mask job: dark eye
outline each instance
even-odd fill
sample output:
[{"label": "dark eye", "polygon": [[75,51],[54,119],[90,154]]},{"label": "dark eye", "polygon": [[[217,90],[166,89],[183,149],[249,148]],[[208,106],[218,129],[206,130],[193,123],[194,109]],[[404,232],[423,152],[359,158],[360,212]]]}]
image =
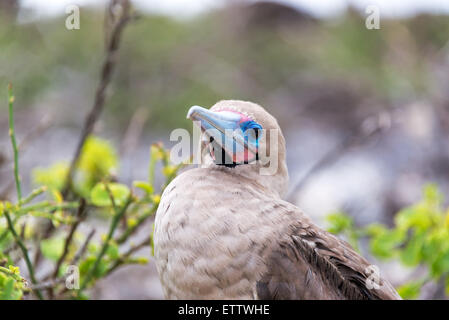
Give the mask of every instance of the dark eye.
[{"label": "dark eye", "polygon": [[254,127],[256,128],[253,128],[247,129],[247,132],[253,136],[256,140],[259,138],[261,131],[260,131],[261,129]]},{"label": "dark eye", "polygon": [[249,136],[257,140],[261,135],[262,131],[262,126],[256,122],[254,121],[249,121],[242,123],[241,126],[242,131],[248,136]]}]

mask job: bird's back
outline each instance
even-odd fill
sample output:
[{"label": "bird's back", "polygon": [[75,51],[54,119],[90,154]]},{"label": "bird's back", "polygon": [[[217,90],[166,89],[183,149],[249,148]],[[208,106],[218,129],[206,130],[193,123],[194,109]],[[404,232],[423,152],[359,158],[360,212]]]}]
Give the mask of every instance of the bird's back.
[{"label": "bird's back", "polygon": [[368,262],[360,256],[346,243],[317,227],[296,207],[278,198],[256,182],[235,176],[231,168],[214,167],[188,170],[176,178],[165,190],[156,216],[155,237],[155,254],[157,266],[166,297],[172,299],[379,299],[399,298],[393,288],[385,281],[381,280],[379,289],[366,289],[366,283]]}]

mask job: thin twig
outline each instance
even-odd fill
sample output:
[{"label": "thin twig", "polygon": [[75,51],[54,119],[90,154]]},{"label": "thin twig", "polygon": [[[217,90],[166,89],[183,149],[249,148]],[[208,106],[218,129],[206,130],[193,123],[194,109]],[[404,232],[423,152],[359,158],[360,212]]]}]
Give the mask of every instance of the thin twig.
[{"label": "thin twig", "polygon": [[66,280],[63,276],[62,278],[54,279],[47,281],[39,283],[32,285],[28,286],[33,290],[38,290],[53,289],[59,284],[63,283]]},{"label": "thin twig", "polygon": [[140,216],[138,218],[136,222],[132,227],[128,227],[115,241],[119,244],[123,243],[139,228],[149,217],[153,216],[156,211],[158,207],[158,205],[153,205],[149,210],[145,212]]},{"label": "thin twig", "polygon": [[[73,158],[72,158],[62,191],[63,198],[66,199],[72,186],[73,176],[79,159],[86,140],[93,130],[103,110],[104,106],[106,91],[111,81],[116,65],[117,55],[123,30],[127,24],[132,18],[130,14],[130,0],[112,0],[108,3],[111,9],[120,3],[122,10],[121,14],[118,20],[112,28],[111,36],[106,49],[106,56],[102,66],[100,82],[96,90],[94,102],[92,108],[86,117],[80,137]],[[44,233],[43,237],[48,238],[54,230],[53,224],[48,224]],[[38,264],[42,255],[41,250],[37,248],[34,258],[35,265]]]},{"label": "thin twig", "polygon": [[117,211],[111,223],[108,234],[99,253],[98,254],[94,266],[89,270],[84,279],[80,287],[79,293],[86,288],[92,278],[96,272],[101,261],[109,246],[109,244],[120,220],[125,213],[132,200],[132,193],[128,198],[126,202],[121,209]]},{"label": "thin twig", "polygon": [[82,221],[85,215],[86,203],[85,199],[81,197],[79,207],[76,215],[77,219],[75,223],[71,226],[69,233],[64,243],[64,247],[62,255],[59,258],[56,264],[52,277],[54,279],[58,276],[59,270],[68,252],[73,239],[73,237],[79,225]]},{"label": "thin twig", "polygon": [[36,127],[35,127],[25,135],[19,143],[18,145],[18,149],[23,152],[26,147],[28,146],[30,142],[38,138],[50,127],[51,123],[51,119],[48,115],[43,117],[37,125]]},{"label": "thin twig", "polygon": [[[51,122],[49,117],[44,117],[37,126],[38,127],[34,128],[23,137],[18,143],[18,151],[23,152],[25,151],[30,142],[38,137],[49,128]],[[14,181],[9,182],[5,187],[0,193],[0,199],[7,198],[9,190],[13,186]],[[3,163],[10,159],[4,156],[0,152],[0,168]],[[10,169],[8,165],[5,169]]]},{"label": "thin twig", "polygon": [[49,212],[55,211],[58,210],[73,209],[77,209],[79,204],[78,202],[55,203],[49,201],[43,201],[41,202],[17,209],[15,212],[17,215],[21,215],[30,212],[28,211],[39,210],[45,210]]},{"label": "thin twig", "polygon": [[18,201],[20,202],[22,197],[21,184],[19,173],[18,154],[18,149],[15,135],[14,122],[14,112],[13,107],[15,98],[13,94],[11,82],[8,86],[8,95],[9,117],[9,133],[13,150],[14,158],[14,176],[16,185]]},{"label": "thin twig", "polygon": [[106,271],[106,275],[108,275],[113,272],[117,268],[125,263],[127,258],[128,258],[134,253],[146,246],[151,245],[152,239],[151,235],[150,235],[137,245],[132,247],[127,251],[118,259],[117,259],[111,267]]},{"label": "thin twig", "polygon": [[25,237],[26,225],[27,227],[27,222],[24,222],[22,225],[20,233],[20,237],[23,241]]},{"label": "thin twig", "polygon": [[84,242],[82,246],[76,254],[70,263],[72,265],[76,265],[78,262],[82,257],[86,251],[89,244],[96,231],[95,229],[92,229],[89,233]]},{"label": "thin twig", "polygon": [[[77,265],[80,259],[82,258],[86,251],[90,242],[92,239],[96,231],[95,229],[92,229],[89,233],[80,249],[78,251],[70,263],[70,265]],[[69,289],[67,287],[63,287],[56,295],[58,297],[59,297],[67,291]]]},{"label": "thin twig", "polygon": [[[20,248],[23,254],[29,273],[31,280],[32,283],[35,284],[37,283],[34,272],[34,269],[32,264],[29,258],[28,251],[27,249],[20,238],[20,237],[15,230],[10,216],[8,211],[4,211],[5,216],[7,220],[8,227],[14,238],[17,244]],[[40,291],[36,290],[35,292],[39,299],[43,300],[43,297]]]},{"label": "thin twig", "polygon": [[108,183],[107,182],[103,182],[103,184],[105,187],[105,189],[107,192],[112,205],[113,210],[116,211],[117,211],[117,206],[113,195]]},{"label": "thin twig", "polygon": [[[14,156],[14,176],[16,185],[17,193],[18,203],[20,203],[22,199],[21,183],[20,181],[18,159],[18,151],[14,127],[14,111],[13,107],[14,103],[14,99],[11,82],[8,86],[8,95],[9,117],[9,133],[13,150]],[[7,220],[8,228],[12,234],[17,244],[20,248],[24,256],[25,261],[29,272],[32,283],[34,284],[37,282],[35,278],[33,265],[32,265],[28,254],[28,250],[23,243],[21,237],[17,233],[14,227],[14,224],[7,209],[6,211],[5,209],[4,214]],[[37,290],[36,293],[39,299],[43,299],[41,292]]]},{"label": "thin twig", "polygon": [[[63,196],[66,197],[71,187],[74,172],[81,154],[83,147],[88,136],[92,133],[93,129],[101,114],[104,107],[106,89],[110,83],[116,66],[117,54],[119,47],[122,33],[126,25],[130,20],[130,5],[129,0],[122,0],[121,3],[122,12],[120,17],[113,27],[109,41],[108,41],[106,57],[102,67],[100,83],[96,91],[94,103],[92,108],[88,114],[84,123],[83,129],[75,152],[69,167],[65,185],[63,189]],[[117,5],[116,1],[111,1],[109,5],[111,7]]]},{"label": "thin twig", "polygon": [[48,189],[46,186],[42,186],[37,189],[33,190],[30,194],[19,202],[19,205],[22,206],[28,204],[32,201],[37,197],[43,193]]},{"label": "thin twig", "polygon": [[139,107],[134,113],[129,123],[122,143],[120,149],[122,156],[135,150],[143,131],[144,127],[149,115],[149,108]]}]

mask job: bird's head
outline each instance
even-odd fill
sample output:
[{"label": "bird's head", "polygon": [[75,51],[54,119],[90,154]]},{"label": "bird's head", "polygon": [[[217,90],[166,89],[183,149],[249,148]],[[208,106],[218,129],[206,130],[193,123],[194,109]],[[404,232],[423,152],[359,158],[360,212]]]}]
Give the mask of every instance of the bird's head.
[{"label": "bird's head", "polygon": [[199,125],[202,131],[202,142],[206,149],[206,161],[216,166],[228,167],[236,172],[246,174],[251,174],[253,178],[256,173],[263,177],[257,179],[273,183],[273,177],[278,181],[278,193],[283,194],[286,188],[288,177],[285,161],[285,140],[276,119],[261,106],[251,102],[235,100],[224,100],[217,103],[209,109],[197,106],[192,106],[188,112],[187,117]]}]

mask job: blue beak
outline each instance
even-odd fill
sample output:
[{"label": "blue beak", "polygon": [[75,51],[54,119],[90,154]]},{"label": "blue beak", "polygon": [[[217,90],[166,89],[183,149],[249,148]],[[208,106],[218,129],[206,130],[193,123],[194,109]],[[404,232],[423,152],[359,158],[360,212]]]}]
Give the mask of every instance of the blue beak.
[{"label": "blue beak", "polygon": [[192,106],[187,113],[187,118],[198,123],[203,131],[205,131],[206,135],[231,157],[233,162],[241,162],[244,154],[246,155],[245,159],[248,159],[248,153],[255,155],[257,154],[257,146],[247,140],[249,139],[244,136],[242,129],[240,128],[241,116],[237,113],[226,111],[215,112],[199,106]]}]

